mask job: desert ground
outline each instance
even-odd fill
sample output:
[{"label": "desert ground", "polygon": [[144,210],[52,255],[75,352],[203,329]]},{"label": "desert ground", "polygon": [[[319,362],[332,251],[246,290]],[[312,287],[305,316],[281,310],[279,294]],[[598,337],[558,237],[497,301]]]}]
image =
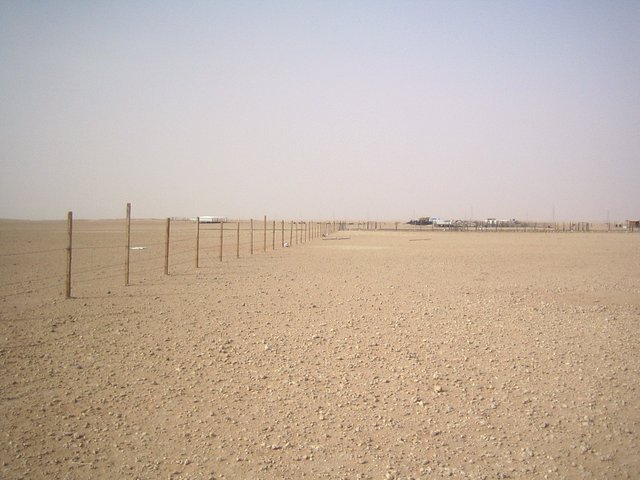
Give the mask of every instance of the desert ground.
[{"label": "desert ground", "polygon": [[257,233],[254,255],[248,254],[245,242],[239,259],[233,245],[233,225],[229,225],[228,249],[220,262],[215,246],[217,226],[205,227],[200,268],[194,268],[192,223],[176,224],[169,276],[163,274],[163,221],[136,222],[133,229],[130,286],[123,285],[123,221],[78,222],[74,235],[73,298],[64,299],[66,223],[0,221],[0,478],[263,479],[336,478],[400,479],[445,478],[491,479],[502,478],[598,479],[640,478],[640,233],[564,233],[340,231],[281,248]]}]

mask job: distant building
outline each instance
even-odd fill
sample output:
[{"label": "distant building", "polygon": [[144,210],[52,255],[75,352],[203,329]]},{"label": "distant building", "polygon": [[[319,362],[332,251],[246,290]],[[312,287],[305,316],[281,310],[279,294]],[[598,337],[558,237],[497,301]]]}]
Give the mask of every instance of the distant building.
[{"label": "distant building", "polygon": [[487,218],[484,222],[486,226],[499,226],[504,227],[515,226],[519,224],[519,222],[515,219],[505,219]]},{"label": "distant building", "polygon": [[432,221],[430,217],[421,217],[417,220],[413,220],[413,219],[408,222],[408,224],[413,225],[431,225]]},{"label": "distant building", "polygon": [[451,226],[452,225],[452,221],[448,219],[434,218],[433,220],[432,218],[433,224],[434,226],[447,227]]}]

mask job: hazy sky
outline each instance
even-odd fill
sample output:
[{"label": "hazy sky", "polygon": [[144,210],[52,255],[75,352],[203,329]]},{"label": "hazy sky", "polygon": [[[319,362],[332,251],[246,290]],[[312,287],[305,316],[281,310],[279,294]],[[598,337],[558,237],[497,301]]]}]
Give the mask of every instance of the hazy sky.
[{"label": "hazy sky", "polygon": [[405,219],[415,216],[540,219],[593,220],[640,218],[640,1],[480,1],[170,1],[59,1],[37,2],[0,0],[0,218],[64,218],[69,209],[82,218],[123,217],[126,202],[132,202],[135,217],[222,215],[230,217]]}]

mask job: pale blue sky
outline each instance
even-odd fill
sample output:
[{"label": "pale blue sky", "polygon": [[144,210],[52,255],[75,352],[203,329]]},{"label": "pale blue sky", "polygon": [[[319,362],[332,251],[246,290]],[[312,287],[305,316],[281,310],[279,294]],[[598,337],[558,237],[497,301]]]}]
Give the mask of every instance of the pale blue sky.
[{"label": "pale blue sky", "polygon": [[33,2],[0,0],[0,218],[63,218],[68,210],[84,218],[121,217],[128,201],[137,217],[220,215],[235,217],[408,219],[415,214],[454,218],[483,217],[550,219],[554,208],[557,221],[640,218],[640,1],[530,1],[196,2],[68,1]]}]

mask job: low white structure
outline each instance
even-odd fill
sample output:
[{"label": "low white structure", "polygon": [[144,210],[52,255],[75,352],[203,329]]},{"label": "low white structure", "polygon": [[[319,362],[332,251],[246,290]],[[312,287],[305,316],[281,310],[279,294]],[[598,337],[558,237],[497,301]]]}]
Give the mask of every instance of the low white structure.
[{"label": "low white structure", "polygon": [[199,218],[200,223],[223,223],[227,222],[227,217],[217,216],[202,216],[191,219],[196,222]]},{"label": "low white structure", "polygon": [[436,226],[447,227],[452,225],[452,221],[448,219],[443,219],[436,217],[437,218],[432,218],[433,225]]}]

